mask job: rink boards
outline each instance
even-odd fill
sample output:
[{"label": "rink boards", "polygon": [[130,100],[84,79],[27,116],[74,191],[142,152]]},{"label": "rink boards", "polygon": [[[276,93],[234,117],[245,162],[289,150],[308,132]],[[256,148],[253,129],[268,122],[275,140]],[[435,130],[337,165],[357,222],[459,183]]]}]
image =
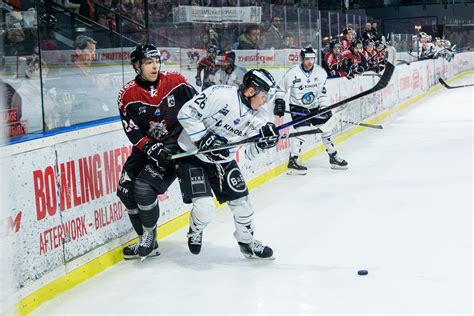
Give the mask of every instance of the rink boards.
[{"label": "rink boards", "polygon": [[[121,246],[134,237],[125,208],[116,196],[115,191],[121,169],[131,149],[119,123],[113,123],[106,126],[58,135],[29,142],[4,147],[1,164],[11,167],[8,173],[10,188],[8,195],[8,217],[2,219],[1,236],[11,247],[9,255],[11,274],[10,290],[13,302],[19,302],[20,311],[30,311],[43,301],[77,284],[121,260]],[[473,69],[474,53],[457,54],[451,63],[438,59],[398,66],[390,83],[384,90],[351,103],[337,113],[347,121],[376,120],[384,117],[409,99],[425,92],[436,85],[439,77],[446,79]],[[238,154],[239,164],[251,189],[284,171],[288,157],[289,141],[281,141],[278,146],[251,162]],[[189,206],[182,203],[179,187],[176,181],[165,195],[159,196],[161,215],[159,221],[159,234],[161,238],[187,224]],[[378,77],[358,77],[352,80],[342,79],[329,80],[327,86],[331,104],[368,89],[377,83]],[[322,150],[318,136],[305,143],[306,158]],[[342,138],[353,133],[353,126],[341,123],[334,129]],[[278,81],[286,68],[270,68]],[[193,73],[184,71],[189,80],[193,79]],[[274,122],[278,125],[284,122],[279,119]],[[269,119],[275,119],[269,113]]]}]

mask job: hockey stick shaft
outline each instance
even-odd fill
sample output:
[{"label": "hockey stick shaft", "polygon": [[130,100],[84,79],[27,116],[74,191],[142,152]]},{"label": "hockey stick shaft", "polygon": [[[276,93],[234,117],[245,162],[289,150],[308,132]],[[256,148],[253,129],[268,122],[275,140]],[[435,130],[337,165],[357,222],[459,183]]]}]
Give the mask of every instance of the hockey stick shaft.
[{"label": "hockey stick shaft", "polygon": [[245,139],[241,141],[236,142],[227,144],[224,146],[201,151],[198,149],[188,151],[181,153],[176,154],[171,157],[172,160],[186,157],[199,154],[204,154],[210,152],[221,150],[228,149],[236,147],[250,143],[260,143],[291,138],[306,135],[316,134],[323,132],[319,129],[310,130],[285,134],[278,135],[267,137],[258,137],[253,138],[253,137]]},{"label": "hockey stick shaft", "polygon": [[[376,85],[370,89],[338,102],[316,112],[310,113],[276,127],[277,132],[287,128],[306,121],[318,115],[326,113],[334,109],[351,102],[364,96],[369,95],[386,87],[390,81],[395,69],[396,51],[394,47],[390,47],[385,69],[380,79]],[[197,154],[226,149],[254,142],[265,142],[264,138],[260,137],[259,135],[255,135],[238,142],[221,147],[212,149],[204,152],[200,152],[197,150],[190,151],[172,156],[172,159],[176,159]],[[305,134],[297,134],[300,133],[306,133],[304,132],[296,132],[298,133],[285,134],[289,137],[294,137]],[[275,137],[281,137],[284,135],[272,136]],[[271,139],[268,137],[267,141]]]},{"label": "hockey stick shaft", "polygon": [[381,125],[368,124],[368,123],[355,122],[343,120],[340,120],[343,122],[354,125],[377,129],[383,129],[383,126]]},{"label": "hockey stick shaft", "polygon": [[300,117],[289,122],[283,124],[277,127],[277,131],[278,130],[284,129],[297,124],[301,123],[314,117],[317,115],[323,114],[341,106],[351,102],[364,96],[369,95],[386,87],[390,81],[395,69],[394,63],[396,56],[396,52],[394,48],[391,48],[384,72],[383,71],[382,77],[375,86],[370,89],[338,102],[334,104],[324,108],[319,111],[314,112]]},{"label": "hockey stick shaft", "polygon": [[448,83],[441,78],[439,78],[439,82],[446,88],[449,89],[462,88],[466,87],[470,87],[474,86],[474,84],[461,85],[457,86],[452,86],[448,85]]},{"label": "hockey stick shaft", "polygon": [[[365,123],[349,121],[345,120],[340,120],[343,122],[354,125],[358,126],[362,126],[370,128],[379,129],[383,129],[383,126],[381,125],[376,125]],[[306,115],[305,113],[290,111],[285,111],[285,113],[293,114],[303,116],[301,115]],[[318,116],[314,116],[313,118],[322,119],[327,119],[327,117]]]}]

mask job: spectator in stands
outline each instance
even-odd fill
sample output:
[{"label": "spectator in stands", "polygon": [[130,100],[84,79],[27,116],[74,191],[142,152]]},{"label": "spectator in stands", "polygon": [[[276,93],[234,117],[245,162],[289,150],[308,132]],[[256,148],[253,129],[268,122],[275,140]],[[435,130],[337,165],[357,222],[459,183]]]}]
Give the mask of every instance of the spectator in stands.
[{"label": "spectator in stands", "polygon": [[26,25],[21,12],[17,11],[11,11],[7,17],[6,34],[5,38],[4,49],[5,55],[29,55],[33,54],[36,43],[35,36],[36,32],[36,28],[28,27]]},{"label": "spectator in stands", "polygon": [[372,24],[370,23],[366,23],[364,32],[362,34],[362,39],[365,40],[374,40],[374,36],[372,28]]},{"label": "spectator in stands", "polygon": [[278,49],[283,48],[284,43],[284,39],[283,36],[280,31],[281,23],[281,19],[277,16],[273,16],[271,20],[271,22],[270,26],[266,32],[264,33],[266,36],[266,46],[263,47],[266,48],[271,48]]},{"label": "spectator in stands", "polygon": [[373,40],[375,41],[380,40],[382,40],[382,34],[378,31],[377,27],[377,23],[373,22],[375,23],[372,23],[372,33],[374,36]]},{"label": "spectator in stands", "polygon": [[288,48],[293,49],[297,48],[297,46],[295,42],[295,38],[293,34],[289,33],[285,33],[284,38],[284,48]]},{"label": "spectator in stands", "polygon": [[251,25],[246,28],[246,29],[245,33],[240,36],[239,35],[237,49],[242,49],[240,50],[249,49],[262,49],[259,45],[260,40],[261,32],[258,26],[256,25]]},{"label": "spectator in stands", "polygon": [[71,57],[72,67],[65,68],[59,76],[60,81],[56,80],[51,80],[51,84],[55,84],[57,95],[57,99],[61,108],[65,108],[62,119],[62,126],[68,126],[81,123],[88,122],[115,115],[110,98],[105,92],[110,89],[110,82],[107,81],[108,75],[100,73],[100,69],[93,69],[92,64],[95,59],[96,53],[96,41],[89,36],[80,35],[75,40],[73,44],[74,51]]}]

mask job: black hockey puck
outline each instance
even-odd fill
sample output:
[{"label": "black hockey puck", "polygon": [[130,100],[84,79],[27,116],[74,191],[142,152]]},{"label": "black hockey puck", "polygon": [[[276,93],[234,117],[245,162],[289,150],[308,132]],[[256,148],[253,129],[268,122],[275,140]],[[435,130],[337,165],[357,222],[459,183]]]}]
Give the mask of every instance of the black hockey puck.
[{"label": "black hockey puck", "polygon": [[358,270],[358,275],[367,275],[368,273],[368,271],[366,270]]}]

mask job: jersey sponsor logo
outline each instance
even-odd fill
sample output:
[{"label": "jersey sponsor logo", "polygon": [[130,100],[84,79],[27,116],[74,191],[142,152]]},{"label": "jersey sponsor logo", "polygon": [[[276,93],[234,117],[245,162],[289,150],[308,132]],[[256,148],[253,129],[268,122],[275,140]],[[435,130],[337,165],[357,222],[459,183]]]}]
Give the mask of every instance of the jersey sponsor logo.
[{"label": "jersey sponsor logo", "polygon": [[192,194],[206,193],[206,185],[205,181],[204,172],[202,168],[191,168],[188,170],[189,174],[191,185]]},{"label": "jersey sponsor logo", "polygon": [[161,113],[160,109],[158,109],[160,108],[156,109],[153,115],[156,117],[159,117]]},{"label": "jersey sponsor logo", "polygon": [[240,136],[244,136],[243,132],[237,129],[235,129],[231,126],[227,124],[226,125],[225,123],[224,128],[230,132]]},{"label": "jersey sponsor logo", "polygon": [[295,75],[294,81],[293,79],[292,84],[295,85],[296,83],[300,83],[301,81],[301,79],[296,77]]},{"label": "jersey sponsor logo", "polygon": [[176,102],[175,101],[174,95],[169,95],[167,98],[168,107],[170,108],[175,106]]},{"label": "jersey sponsor logo", "polygon": [[162,179],[162,176],[155,170],[150,166],[152,165],[146,165],[145,168],[145,170],[151,177],[156,178],[157,178],[157,177]]},{"label": "jersey sponsor logo", "polygon": [[302,98],[302,103],[306,105],[313,103],[315,99],[315,96],[313,92],[307,92],[309,93],[305,93]]},{"label": "jersey sponsor logo", "polygon": [[125,182],[130,181],[132,181],[128,174],[124,169],[120,177],[119,183],[122,184]]},{"label": "jersey sponsor logo", "polygon": [[241,172],[238,168],[233,168],[235,169],[230,170],[227,175],[227,183],[230,188],[231,189],[236,192],[241,193],[246,191],[247,189],[245,182],[245,181]]}]

